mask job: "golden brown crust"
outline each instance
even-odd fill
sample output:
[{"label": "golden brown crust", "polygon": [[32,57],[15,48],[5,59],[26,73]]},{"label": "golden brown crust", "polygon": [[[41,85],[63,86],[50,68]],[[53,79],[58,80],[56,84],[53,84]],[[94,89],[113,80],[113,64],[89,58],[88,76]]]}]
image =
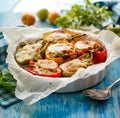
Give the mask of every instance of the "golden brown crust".
[{"label": "golden brown crust", "polygon": [[83,61],[78,58],[67,62],[60,65],[60,69],[61,68],[63,72],[63,76],[68,76],[68,77],[73,75],[78,69],[79,68],[86,68],[87,67],[86,63],[83,62],[85,61]]},{"label": "golden brown crust", "polygon": [[77,35],[78,35],[78,33],[65,29],[58,29],[60,30],[56,30],[49,32],[45,34],[44,33],[43,40],[46,41],[55,42],[59,42],[68,41],[69,42],[71,38]]},{"label": "golden brown crust", "polygon": [[16,51],[15,57],[16,61],[20,64],[27,64],[29,60],[31,60],[37,57],[40,49],[41,49],[42,45],[42,41],[38,41],[35,43],[26,44],[23,46],[19,46]]}]

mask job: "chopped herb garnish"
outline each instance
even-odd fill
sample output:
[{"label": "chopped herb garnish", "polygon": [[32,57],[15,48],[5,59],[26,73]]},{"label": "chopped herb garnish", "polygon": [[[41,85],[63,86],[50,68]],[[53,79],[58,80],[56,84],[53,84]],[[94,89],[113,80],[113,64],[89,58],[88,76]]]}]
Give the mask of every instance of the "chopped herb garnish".
[{"label": "chopped herb garnish", "polygon": [[38,57],[36,57],[35,56],[34,61],[38,61]]},{"label": "chopped herb garnish", "polygon": [[57,52],[55,55],[55,57],[61,57],[62,55],[62,53],[61,52]]},{"label": "chopped herb garnish", "polygon": [[100,51],[104,50],[103,49],[103,46],[98,46],[97,50],[98,49]]}]

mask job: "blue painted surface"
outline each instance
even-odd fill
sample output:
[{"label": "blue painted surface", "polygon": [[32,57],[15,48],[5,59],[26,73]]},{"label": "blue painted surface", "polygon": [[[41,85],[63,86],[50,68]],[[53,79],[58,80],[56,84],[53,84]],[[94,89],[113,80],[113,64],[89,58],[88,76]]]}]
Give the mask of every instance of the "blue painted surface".
[{"label": "blue painted surface", "polygon": [[[120,118],[120,85],[113,87],[112,95],[109,100],[103,101],[99,101],[93,100],[84,95],[81,91],[73,93],[61,94],[54,93],[36,103],[30,106],[24,105],[26,104],[22,101],[13,105],[9,107],[5,108],[0,107],[0,118]],[[111,84],[113,82],[118,78],[120,78],[120,59],[118,59],[112,63],[111,64],[107,75],[102,82],[91,88],[104,88]],[[21,14],[20,13],[12,14],[14,13],[6,14],[0,13],[0,26],[15,26],[22,25],[20,20],[21,16]],[[38,22],[36,23],[37,27],[44,27],[47,25],[39,22]],[[5,19],[8,17],[9,14],[9,19]],[[51,26],[46,22],[49,27]],[[11,18],[12,20],[12,21],[10,20]]]}]

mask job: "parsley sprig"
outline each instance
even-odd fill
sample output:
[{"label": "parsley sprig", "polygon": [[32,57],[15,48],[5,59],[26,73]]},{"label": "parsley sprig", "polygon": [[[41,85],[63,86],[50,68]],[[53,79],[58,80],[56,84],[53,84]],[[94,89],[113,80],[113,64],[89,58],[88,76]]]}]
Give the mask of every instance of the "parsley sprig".
[{"label": "parsley sprig", "polygon": [[100,7],[100,5],[98,4],[95,5],[93,4],[88,0],[86,0],[86,1],[85,5],[80,5],[76,4],[72,6],[70,10],[63,10],[65,15],[60,17],[61,18],[57,18],[55,22],[56,25],[61,27],[65,28],[80,29],[80,26],[88,26],[93,25],[99,28],[103,27],[102,26],[103,22],[109,18],[113,19],[113,15],[114,15],[112,11],[109,11],[107,6]]},{"label": "parsley sprig", "polygon": [[15,91],[16,84],[16,80],[14,79],[12,74],[8,72],[3,72],[5,71],[0,70],[0,87],[4,88],[3,89],[13,92],[11,91]]}]

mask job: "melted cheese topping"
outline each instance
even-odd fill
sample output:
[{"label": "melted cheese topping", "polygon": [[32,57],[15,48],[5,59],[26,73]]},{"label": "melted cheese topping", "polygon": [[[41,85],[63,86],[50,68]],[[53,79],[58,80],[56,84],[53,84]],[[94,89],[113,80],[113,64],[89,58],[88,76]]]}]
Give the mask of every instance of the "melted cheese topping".
[{"label": "melted cheese topping", "polygon": [[40,74],[42,74],[45,73],[43,74],[48,73],[46,74],[50,73],[54,73],[54,71],[58,66],[58,64],[52,60],[48,60],[47,59],[43,60],[39,60],[35,63],[34,67],[34,71]]},{"label": "melted cheese topping", "polygon": [[56,41],[61,41],[65,40],[71,36],[69,34],[64,32],[65,33],[55,32],[53,33],[52,33],[48,36],[46,40],[49,41],[58,42]]},{"label": "melted cheese topping", "polygon": [[60,65],[60,67],[63,71],[63,73],[68,73],[73,72],[73,73],[77,71],[77,69],[81,67],[82,68],[86,68],[87,66],[84,62],[79,59],[75,59],[70,61],[69,61]]},{"label": "melted cheese topping", "polygon": [[82,41],[77,41],[75,44],[75,48],[77,48],[79,50],[89,49],[93,49],[96,43],[97,42],[91,41],[84,42]]},{"label": "melted cheese topping", "polygon": [[35,66],[39,66],[41,68],[50,69],[54,69],[58,67],[58,64],[52,60],[48,60],[46,59],[44,60],[38,60]]},{"label": "melted cheese topping", "polygon": [[16,59],[17,62],[21,63],[21,64],[26,62],[27,61],[32,59],[36,56],[38,51],[42,46],[42,42],[41,41],[33,44],[28,44],[24,46],[19,48],[16,53],[15,55]]},{"label": "melted cheese topping", "polygon": [[50,53],[55,53],[59,52],[63,53],[66,52],[64,53],[69,52],[73,52],[74,47],[73,44],[63,44],[65,43],[60,44],[56,43],[58,44],[53,44],[49,46],[47,50],[49,54]]}]

